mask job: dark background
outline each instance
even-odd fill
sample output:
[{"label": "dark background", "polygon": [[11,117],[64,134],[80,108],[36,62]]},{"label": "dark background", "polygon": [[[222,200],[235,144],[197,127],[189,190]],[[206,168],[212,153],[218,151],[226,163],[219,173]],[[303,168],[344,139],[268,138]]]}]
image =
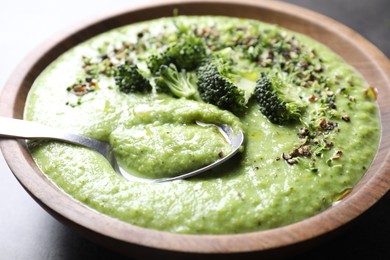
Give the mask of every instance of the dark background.
[{"label": "dark background", "polygon": [[[122,256],[105,249],[83,238],[58,222],[37,205],[21,187],[11,173],[0,153],[0,260],[11,259],[27,259],[31,260],[52,259],[70,260],[85,259],[128,259]],[[15,67],[23,58],[27,54],[43,40],[69,26],[85,19],[109,10],[121,9],[142,0],[120,0],[112,1],[96,0],[80,1],[70,0],[61,2],[44,0],[29,1],[25,0],[13,0],[0,3],[0,75],[0,90]],[[390,259],[390,195],[387,195],[375,206],[335,238],[321,244],[310,251],[290,258],[292,259],[355,259]],[[285,0],[288,2],[308,8],[333,18],[358,32],[370,41],[390,57],[390,0]]]}]

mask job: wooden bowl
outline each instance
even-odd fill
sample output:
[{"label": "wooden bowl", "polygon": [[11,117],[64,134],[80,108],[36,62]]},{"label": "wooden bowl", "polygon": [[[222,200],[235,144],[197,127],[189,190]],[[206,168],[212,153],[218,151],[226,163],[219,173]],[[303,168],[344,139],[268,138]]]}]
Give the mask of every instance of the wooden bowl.
[{"label": "wooden bowl", "polygon": [[68,49],[89,38],[113,28],[127,24],[164,16],[171,16],[173,8],[178,8],[180,14],[191,15],[222,15],[251,18],[277,24],[294,31],[305,34],[323,43],[340,55],[363,75],[368,83],[376,87],[379,91],[378,101],[381,119],[381,140],[377,155],[371,167],[350,194],[338,204],[315,216],[291,225],[265,231],[234,235],[182,235],[148,229],[131,225],[93,211],[62,192],[41,173],[22,143],[14,140],[1,140],[0,145],[5,159],[15,176],[35,200],[56,218],[80,232],[93,241],[122,253],[134,256],[184,257],[205,256],[217,257],[236,256],[240,257],[249,256],[263,257],[286,255],[306,249],[334,234],[375,204],[390,188],[389,162],[390,120],[390,107],[386,101],[390,100],[390,63],[380,51],[356,33],[334,21],[316,13],[288,4],[275,1],[228,0],[220,1],[198,0],[181,2],[168,0],[136,7],[104,16],[71,29],[47,42],[24,60],[6,84],[0,98],[0,116],[22,118],[26,98],[32,83],[47,65]]}]

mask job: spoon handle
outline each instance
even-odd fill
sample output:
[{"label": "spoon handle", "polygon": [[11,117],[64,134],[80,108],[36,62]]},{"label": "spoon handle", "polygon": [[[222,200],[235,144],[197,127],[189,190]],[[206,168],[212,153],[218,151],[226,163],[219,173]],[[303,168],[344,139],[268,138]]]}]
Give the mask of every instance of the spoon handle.
[{"label": "spoon handle", "polygon": [[34,122],[4,117],[0,117],[0,137],[12,138],[23,139],[64,139],[64,132],[59,130],[48,127]]},{"label": "spoon handle", "polygon": [[0,117],[0,138],[4,138],[27,139],[31,140],[42,139],[47,139],[63,141],[69,143],[80,145],[96,150],[101,154],[105,154],[107,149],[107,143],[102,142],[85,136],[74,134],[63,131],[59,129],[53,128],[43,125],[34,122],[4,117]]}]

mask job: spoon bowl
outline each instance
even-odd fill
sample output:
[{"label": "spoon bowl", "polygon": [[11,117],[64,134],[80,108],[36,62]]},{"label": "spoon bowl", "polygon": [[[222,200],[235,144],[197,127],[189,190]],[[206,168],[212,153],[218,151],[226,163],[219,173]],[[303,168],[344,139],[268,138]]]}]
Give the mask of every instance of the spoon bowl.
[{"label": "spoon bowl", "polygon": [[154,183],[158,183],[182,179],[189,178],[209,170],[225,162],[234,156],[238,152],[244,141],[244,135],[241,130],[237,133],[234,133],[233,129],[228,125],[224,124],[218,125],[205,123],[197,121],[196,123],[201,126],[212,126],[216,127],[225,139],[232,147],[232,152],[210,164],[190,172],[184,173],[177,176],[168,178],[150,179],[138,177],[130,174],[121,167],[117,162],[115,154],[112,147],[109,143],[100,141],[92,138],[81,135],[70,133],[59,129],[53,128],[33,122],[23,120],[1,117],[0,118],[0,138],[9,138],[35,140],[45,139],[61,141],[86,147],[96,151],[106,158],[116,173],[130,181]]}]

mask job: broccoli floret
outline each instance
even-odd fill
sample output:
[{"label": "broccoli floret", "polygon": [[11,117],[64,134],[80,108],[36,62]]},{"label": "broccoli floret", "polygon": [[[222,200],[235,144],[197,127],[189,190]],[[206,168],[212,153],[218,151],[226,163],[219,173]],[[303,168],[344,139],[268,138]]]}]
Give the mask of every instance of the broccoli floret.
[{"label": "broccoli floret", "polygon": [[183,97],[187,99],[201,100],[198,93],[196,83],[195,74],[184,70],[179,71],[174,64],[170,64],[169,66],[165,65],[161,65],[159,72],[158,71],[159,76],[156,81],[156,91],[162,93],[170,93],[177,97]]},{"label": "broccoli floret", "polygon": [[172,63],[176,65],[179,70],[184,69],[190,71],[196,69],[200,64],[206,55],[206,49],[205,45],[201,39],[192,35],[188,35],[183,37],[177,42],[167,47],[167,49],[161,53],[152,55],[149,58],[147,62],[148,67],[152,74],[156,74],[159,70],[162,65],[168,65]]},{"label": "broccoli floret", "polygon": [[162,65],[169,65],[171,62],[171,57],[170,57],[163,52],[164,53],[154,54],[150,56],[149,57],[147,61],[147,65],[149,69],[152,74],[156,74],[159,70]]},{"label": "broccoli floret", "polygon": [[234,113],[242,113],[247,107],[248,100],[253,93],[255,85],[253,82],[242,77],[234,70],[232,64],[221,58],[209,58],[197,69],[198,85],[198,91],[203,101],[213,104],[222,109],[228,110]]},{"label": "broccoli floret", "polygon": [[116,84],[122,92],[127,93],[132,93],[139,92],[144,93],[152,91],[152,87],[148,80],[143,75],[137,66],[137,65],[125,63],[125,64],[118,66],[115,75],[115,80]]},{"label": "broccoli floret", "polygon": [[200,38],[190,35],[186,37],[183,37],[181,41],[169,47],[167,51],[168,56],[172,57],[173,61],[172,62],[180,69],[184,69],[188,71],[196,69],[200,64],[206,55],[206,48],[203,41]]},{"label": "broccoli floret", "polygon": [[290,123],[299,119],[303,111],[304,106],[302,102],[291,89],[288,85],[284,83],[274,74],[269,75],[262,73],[260,78],[256,81],[255,96],[260,107],[260,111],[268,118],[270,122],[277,124],[282,125]]}]

